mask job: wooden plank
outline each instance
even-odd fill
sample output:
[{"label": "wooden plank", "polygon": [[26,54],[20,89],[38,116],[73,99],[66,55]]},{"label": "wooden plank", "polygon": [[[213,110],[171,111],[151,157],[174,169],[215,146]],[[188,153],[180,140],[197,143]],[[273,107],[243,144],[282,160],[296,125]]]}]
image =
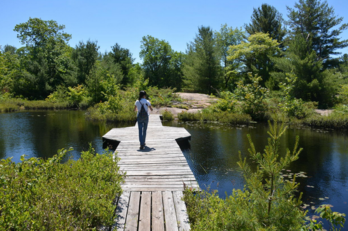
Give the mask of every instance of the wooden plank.
[{"label": "wooden plank", "polygon": [[129,206],[126,221],[125,230],[128,231],[132,231],[137,230],[138,226],[139,211],[140,193],[141,192],[131,192],[130,197]]},{"label": "wooden plank", "polygon": [[150,221],[151,223],[151,192],[142,192],[141,197],[140,213],[139,222],[139,230],[144,231],[150,231],[151,226]]},{"label": "wooden plank", "polygon": [[162,193],[159,191],[154,191],[156,192],[152,192],[152,231],[164,231],[164,227],[163,208]]},{"label": "wooden plank", "polygon": [[144,175],[148,176],[153,175],[191,175],[193,176],[192,172],[188,171],[167,171],[163,170],[153,171],[144,171],[141,170],[137,171],[127,171],[127,175]]},{"label": "wooden plank", "polygon": [[165,223],[166,231],[178,231],[178,228],[176,216],[174,205],[173,196],[172,192],[168,191],[164,191],[166,192],[163,192],[163,196],[164,212]]},{"label": "wooden plank", "polygon": [[185,203],[184,202],[182,199],[183,198],[183,194],[182,191],[174,191],[173,194],[174,203],[175,207],[176,215],[177,218],[179,231],[189,231],[190,229],[189,219],[188,216]]},{"label": "wooden plank", "polygon": [[116,209],[116,216],[114,221],[114,225],[111,228],[112,231],[116,230],[123,231],[125,227],[127,213],[128,211],[129,202],[130,192],[128,191],[123,191],[123,192],[118,201]]}]

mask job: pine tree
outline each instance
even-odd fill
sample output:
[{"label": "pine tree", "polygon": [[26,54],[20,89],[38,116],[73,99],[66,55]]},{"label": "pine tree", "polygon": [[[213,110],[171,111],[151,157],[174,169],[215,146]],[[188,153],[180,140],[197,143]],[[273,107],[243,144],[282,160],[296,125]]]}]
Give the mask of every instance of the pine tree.
[{"label": "pine tree", "polygon": [[203,26],[199,28],[199,31],[194,41],[189,44],[188,43],[187,60],[185,63],[183,71],[186,78],[193,89],[200,92],[209,94],[213,92],[218,88],[220,84],[221,68],[219,61],[219,57],[217,52],[216,45],[213,32],[210,27],[205,27]]},{"label": "pine tree", "polygon": [[341,40],[339,36],[344,30],[348,28],[348,24],[341,24],[343,20],[343,17],[336,17],[333,7],[329,7],[327,1],[313,0],[299,0],[299,2],[295,4],[295,8],[288,7],[289,15],[288,13],[290,27],[292,30],[293,34],[300,34],[307,42],[311,41],[311,46],[310,48],[316,52],[317,61],[322,60],[324,68],[332,67],[337,65],[338,61],[337,59],[331,56],[334,55],[341,54],[336,50],[348,47],[348,40]]},{"label": "pine tree", "polygon": [[254,34],[258,32],[267,33],[269,34],[271,38],[277,40],[277,42],[281,43],[286,33],[285,29],[283,27],[283,20],[282,15],[278,12],[276,8],[267,4],[263,4],[258,9],[254,8],[253,13],[251,17],[251,23],[245,26],[246,31],[250,34]]},{"label": "pine tree", "polygon": [[275,63],[275,67],[282,72],[272,72],[271,74],[273,78],[277,80],[277,82],[281,82],[285,83],[286,74],[292,74],[297,78],[294,89],[291,93],[293,97],[309,101],[317,101],[321,107],[326,107],[332,105],[338,87],[334,85],[338,77],[328,70],[322,72],[323,66],[322,61],[317,61],[316,52],[311,49],[311,43],[305,40],[300,34],[292,38],[288,48],[283,57],[270,59]]}]

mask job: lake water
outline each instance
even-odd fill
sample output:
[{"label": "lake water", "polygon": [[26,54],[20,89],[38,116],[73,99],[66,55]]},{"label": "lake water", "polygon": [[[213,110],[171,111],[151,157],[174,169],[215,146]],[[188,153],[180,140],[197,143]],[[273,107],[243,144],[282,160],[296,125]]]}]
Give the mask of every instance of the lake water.
[{"label": "lake water", "polygon": [[[130,126],[130,124],[116,124],[94,123],[85,119],[83,111],[34,111],[30,112],[6,113],[0,115],[0,158],[12,157],[15,162],[19,161],[21,155],[25,154],[29,157],[50,157],[56,153],[58,149],[73,147],[74,151],[70,152],[70,158],[78,159],[81,151],[88,149],[90,142],[99,154],[103,152],[101,137],[112,128]],[[184,154],[202,189],[218,190],[219,196],[223,198],[231,193],[233,188],[243,188],[244,182],[241,174],[238,170],[237,161],[239,160],[238,151],[241,151],[243,157],[248,155],[248,147],[247,134],[251,135],[257,150],[261,152],[267,143],[267,124],[257,124],[247,127],[235,127],[213,124],[182,123],[170,122],[163,125],[184,127],[191,133],[192,137],[190,144],[182,147]],[[321,204],[332,204],[334,211],[348,213],[348,133],[331,131],[327,132],[305,129],[290,128],[282,139],[281,151],[285,151],[286,147],[293,148],[296,136],[300,136],[299,147],[303,148],[300,158],[289,167],[292,173],[306,172],[308,178],[296,178],[300,184],[299,190],[303,192],[303,201],[308,205],[316,207]],[[348,221],[344,230],[348,230]]]}]

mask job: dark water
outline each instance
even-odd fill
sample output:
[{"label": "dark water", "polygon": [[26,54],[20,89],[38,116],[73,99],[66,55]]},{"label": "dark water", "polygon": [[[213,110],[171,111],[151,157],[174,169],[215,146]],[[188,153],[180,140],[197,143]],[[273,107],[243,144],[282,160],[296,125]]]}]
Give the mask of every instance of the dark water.
[{"label": "dark water", "polygon": [[[29,157],[50,157],[56,153],[58,149],[73,147],[74,151],[70,153],[71,158],[78,159],[81,151],[88,149],[90,142],[99,154],[103,152],[101,136],[114,127],[130,126],[130,124],[115,124],[93,123],[85,119],[83,111],[35,111],[33,112],[24,112],[0,114],[0,158],[12,157],[14,162],[18,162],[21,155],[25,154]],[[289,167],[294,174],[302,171],[307,173],[308,178],[296,178],[300,183],[299,190],[303,192],[303,201],[311,206],[317,206],[321,204],[333,204],[332,210],[348,214],[348,132],[319,132],[314,130],[290,128],[283,137],[281,149],[283,151],[288,147],[292,150],[296,135],[300,136],[299,146],[303,148],[300,158]],[[218,190],[220,197],[224,198],[226,194],[230,196],[233,188],[243,188],[244,184],[243,178],[238,170],[237,161],[239,160],[238,151],[240,151],[243,157],[248,156],[248,147],[247,134],[250,134],[258,151],[262,151],[267,142],[267,125],[259,124],[244,128],[207,124],[203,125],[197,124],[187,124],[168,123],[164,125],[185,127],[193,136],[189,148],[182,149],[202,189]],[[348,224],[344,230],[348,230]]]},{"label": "dark water", "polygon": [[[71,147],[74,149],[67,158],[71,158],[76,159],[80,157],[80,152],[88,150],[90,142],[95,150],[100,153],[104,151],[102,148],[102,136],[112,128],[117,126],[115,124],[95,123],[85,120],[84,111],[34,111],[32,112],[4,113],[0,115],[0,158],[5,158],[12,157],[14,162],[19,162],[21,155],[26,154],[27,158],[34,157],[39,157],[46,158],[51,157],[56,154],[58,149]],[[118,125],[119,128],[127,125]]]}]

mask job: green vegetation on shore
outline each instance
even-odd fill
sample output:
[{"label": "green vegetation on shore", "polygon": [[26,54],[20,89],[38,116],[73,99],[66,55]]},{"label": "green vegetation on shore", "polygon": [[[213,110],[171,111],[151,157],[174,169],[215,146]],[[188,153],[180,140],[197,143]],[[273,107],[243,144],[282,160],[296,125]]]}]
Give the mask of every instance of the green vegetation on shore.
[{"label": "green vegetation on shore", "polygon": [[89,151],[82,152],[79,160],[70,160],[62,164],[62,160],[66,155],[69,150],[59,150],[57,155],[46,160],[38,158],[25,159],[23,155],[20,163],[13,163],[10,158],[0,160],[1,175],[0,180],[0,230],[91,230],[103,225],[110,226],[113,222],[113,214],[116,206],[113,202],[116,196],[121,194],[122,190],[120,184],[123,180],[123,176],[118,173],[119,168],[117,165],[118,159],[115,160],[111,152],[99,155],[91,147]]},{"label": "green vegetation on shore", "polygon": [[[299,197],[294,196],[299,184],[296,181],[295,174],[292,181],[286,180],[282,177],[282,170],[288,167],[293,162],[297,160],[302,149],[298,149],[298,136],[293,150],[288,150],[284,153],[280,153],[279,148],[281,136],[285,133],[286,129],[285,124],[278,125],[277,121],[273,125],[269,123],[270,126],[268,144],[262,153],[257,151],[250,136],[248,136],[250,148],[248,150],[250,155],[249,158],[257,165],[255,170],[254,166],[249,166],[245,159],[240,158],[238,164],[243,174],[246,184],[243,190],[238,189],[233,191],[232,195],[226,197],[226,199],[221,199],[215,192],[211,192],[206,191],[198,192],[189,188],[185,190],[184,199],[187,205],[189,218],[191,223],[191,229],[195,231],[206,230],[306,230],[323,230],[322,224],[315,219],[311,219],[306,217],[308,211],[302,208],[301,193]],[[329,221],[331,225],[331,230],[337,230],[345,224],[345,215],[337,212],[332,212],[330,205],[322,205],[315,210],[320,217]]]}]

